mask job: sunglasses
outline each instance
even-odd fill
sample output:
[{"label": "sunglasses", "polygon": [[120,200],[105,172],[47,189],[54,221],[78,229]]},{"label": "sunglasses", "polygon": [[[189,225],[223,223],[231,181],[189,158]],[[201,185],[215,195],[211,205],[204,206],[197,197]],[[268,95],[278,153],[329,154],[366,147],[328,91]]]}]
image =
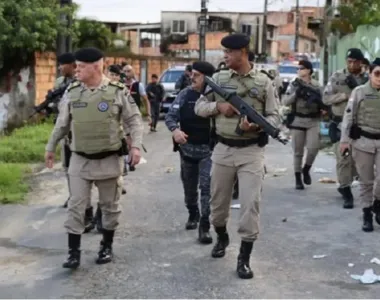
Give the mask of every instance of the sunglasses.
[{"label": "sunglasses", "polygon": [[298,70],[305,70],[307,68],[303,67],[299,67]]},{"label": "sunglasses", "polygon": [[374,71],[373,74],[375,77],[380,77],[380,71],[378,70],[376,71]]}]

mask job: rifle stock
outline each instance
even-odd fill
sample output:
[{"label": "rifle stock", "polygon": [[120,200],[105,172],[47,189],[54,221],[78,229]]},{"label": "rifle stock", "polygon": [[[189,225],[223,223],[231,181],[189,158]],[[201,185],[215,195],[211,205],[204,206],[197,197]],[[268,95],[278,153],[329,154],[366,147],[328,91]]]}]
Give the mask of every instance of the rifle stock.
[{"label": "rifle stock", "polygon": [[[264,132],[283,144],[285,144],[289,141],[280,137],[280,130],[272,125],[258,112],[251,106],[247,104],[244,100],[235,93],[228,92],[222,88],[217,84],[209,77],[205,76],[205,81],[208,86],[217,94],[221,97],[228,102],[239,111],[241,115],[247,116],[248,121],[256,124],[262,128]],[[239,132],[236,133],[239,134]]]}]

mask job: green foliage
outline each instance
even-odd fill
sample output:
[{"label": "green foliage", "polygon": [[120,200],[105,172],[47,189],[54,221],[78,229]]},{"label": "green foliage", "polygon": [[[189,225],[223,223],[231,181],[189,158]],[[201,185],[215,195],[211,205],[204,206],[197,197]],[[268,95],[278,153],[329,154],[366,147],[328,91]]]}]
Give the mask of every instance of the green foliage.
[{"label": "green foliage", "polygon": [[343,36],[356,31],[359,26],[363,25],[367,25],[380,26],[380,0],[355,0],[347,4],[343,4],[338,7],[339,14],[340,16],[333,20],[331,25],[331,29],[339,33]]},{"label": "green foliage", "polygon": [[93,46],[91,47],[96,47],[102,50],[110,50],[113,46],[113,41],[118,37],[104,24],[100,22],[94,20],[86,19],[80,19],[75,21],[75,25],[74,29],[75,33],[73,41],[74,48],[79,48]]},{"label": "green foliage", "polygon": [[48,0],[28,0],[6,1],[2,0],[0,3],[0,58],[3,63],[3,69],[7,69],[9,63],[14,68],[17,62],[21,68],[30,59],[36,51],[54,50],[58,32],[71,34],[70,30],[65,29],[64,24],[60,22],[60,16],[64,13],[72,14],[76,6],[62,8],[58,5],[58,1]]}]

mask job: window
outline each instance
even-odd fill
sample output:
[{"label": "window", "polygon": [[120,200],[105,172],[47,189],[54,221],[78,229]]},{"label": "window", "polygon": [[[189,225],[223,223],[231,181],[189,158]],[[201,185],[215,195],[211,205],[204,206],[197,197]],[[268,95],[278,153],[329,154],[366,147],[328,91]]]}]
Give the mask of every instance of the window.
[{"label": "window", "polygon": [[241,31],[242,33],[247,35],[250,36],[251,36],[252,31],[252,27],[253,26],[244,24],[240,27],[242,28]]},{"label": "window", "polygon": [[209,31],[213,32],[217,32],[222,30],[223,28],[223,22],[220,20],[216,20],[218,21],[211,21],[211,24],[209,26]]},{"label": "window", "polygon": [[161,77],[160,82],[161,83],[175,83],[184,72],[184,70],[169,70],[165,72],[165,74]]},{"label": "window", "polygon": [[172,23],[171,29],[171,33],[185,33],[186,31],[186,22],[183,20],[173,20]]}]

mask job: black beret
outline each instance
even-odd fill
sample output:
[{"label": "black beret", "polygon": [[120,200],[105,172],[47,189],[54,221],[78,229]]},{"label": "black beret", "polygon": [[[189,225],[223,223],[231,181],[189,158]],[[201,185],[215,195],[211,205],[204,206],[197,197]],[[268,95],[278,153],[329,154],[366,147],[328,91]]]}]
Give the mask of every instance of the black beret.
[{"label": "black beret", "polygon": [[352,48],[347,51],[346,58],[349,58],[359,60],[363,60],[364,58],[364,56],[361,50],[357,48]]},{"label": "black beret", "polygon": [[71,53],[66,53],[59,55],[57,59],[58,63],[62,65],[66,64],[70,64],[75,63],[75,56]]},{"label": "black beret", "polygon": [[115,65],[110,65],[108,68],[109,71],[118,75],[122,74],[121,73],[121,69],[119,65],[113,64]]},{"label": "black beret", "polygon": [[230,34],[232,35],[225,36],[221,41],[221,45],[226,48],[229,49],[240,49],[244,48],[248,46],[250,42],[250,39],[247,35],[243,34]]},{"label": "black beret", "polygon": [[299,62],[299,66],[303,66],[306,69],[310,70],[312,75],[313,71],[313,66],[311,62],[307,60],[300,60]]},{"label": "black beret", "polygon": [[192,65],[186,65],[186,66],[185,70],[189,72],[193,71],[192,70]]},{"label": "black beret", "polygon": [[248,59],[250,62],[254,61],[255,57],[255,55],[253,51],[249,51],[248,55]]},{"label": "black beret", "polygon": [[75,53],[75,56],[76,60],[81,62],[88,63],[93,63],[98,61],[104,57],[102,52],[98,49],[96,48],[91,47],[87,48],[83,48],[79,50]]},{"label": "black beret", "polygon": [[370,65],[370,63],[368,59],[366,58],[364,58],[362,62],[364,65]]},{"label": "black beret", "polygon": [[375,59],[372,63],[372,65],[376,66],[380,66],[380,58],[375,58]]},{"label": "black beret", "polygon": [[197,71],[207,76],[211,77],[215,72],[215,67],[211,64],[207,62],[203,61],[196,61],[198,62],[194,62],[192,66],[192,69]]}]

